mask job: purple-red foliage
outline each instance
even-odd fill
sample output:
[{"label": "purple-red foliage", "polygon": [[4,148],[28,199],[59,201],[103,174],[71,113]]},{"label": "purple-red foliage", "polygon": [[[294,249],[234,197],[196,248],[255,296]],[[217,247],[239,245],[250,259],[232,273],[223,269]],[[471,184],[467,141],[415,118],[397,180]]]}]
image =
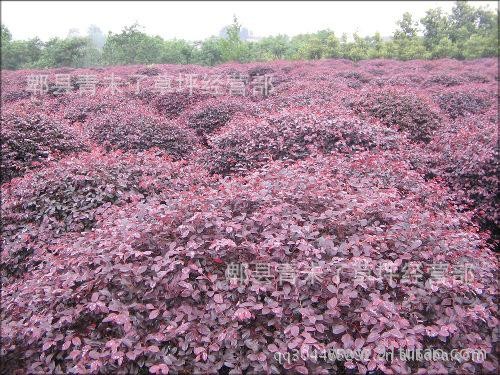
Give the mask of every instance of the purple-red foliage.
[{"label": "purple-red foliage", "polygon": [[177,117],[187,108],[191,105],[207,98],[208,96],[194,92],[191,95],[187,92],[171,92],[173,93],[159,94],[150,94],[150,96],[154,97],[153,104],[159,114],[167,118],[168,119],[172,119]]},{"label": "purple-red foliage", "polygon": [[[108,202],[113,203],[129,199],[130,195],[140,194],[144,195],[153,194],[158,195],[166,188],[179,183],[179,177],[183,172],[180,164],[175,164],[166,157],[158,157],[151,153],[130,154],[121,152],[116,152],[105,154],[97,150],[90,153],[81,154],[77,157],[66,158],[44,169],[36,171],[5,186],[4,209],[8,224],[19,223],[17,230],[22,228],[22,224],[42,222],[54,231],[80,231],[90,228],[95,221],[94,210]],[[193,181],[197,175],[193,175]]]},{"label": "purple-red foliage", "polygon": [[234,106],[221,104],[217,106],[208,106],[196,113],[190,116],[188,121],[188,125],[192,128],[196,130],[197,134],[204,135],[212,132],[227,124],[231,118],[233,114],[237,109]]},{"label": "purple-red foliage", "polygon": [[[495,298],[495,256],[482,246],[481,238],[468,223],[468,218],[454,210],[447,199],[447,192],[437,183],[424,181],[421,176],[390,156],[362,153],[349,159],[340,154],[306,160],[289,167],[273,162],[268,169],[209,188],[205,187],[185,192],[163,203],[133,203],[111,213],[94,232],[83,234],[76,242],[57,247],[57,253],[49,253],[21,284],[4,284],[2,306],[3,348],[8,370],[22,368],[28,372],[127,372],[209,373],[223,371],[260,373],[285,371],[307,373],[338,372],[347,367],[360,374],[376,369],[386,373],[470,371],[490,371],[498,365],[493,354],[483,363],[442,361],[390,362],[373,351],[383,347],[434,347],[449,351],[455,348],[481,348],[492,354],[494,350],[493,330],[498,324]],[[307,272],[312,263],[322,267],[321,279],[311,282],[300,276],[296,284],[233,282],[224,279],[227,264],[259,262],[275,267],[289,262],[300,272]],[[369,278],[360,283],[348,271],[336,280],[337,266],[349,267],[364,260],[371,269],[383,262],[423,264],[422,284],[381,281]],[[372,349],[369,361],[329,362],[299,361],[279,366],[273,353],[316,348]],[[455,281],[447,274],[442,284],[431,286],[429,264],[437,260],[453,265],[466,261],[476,265],[473,281]]]},{"label": "purple-red foliage", "polygon": [[179,159],[184,157],[192,151],[195,145],[196,141],[194,134],[189,130],[150,114],[133,110],[131,107],[124,107],[100,116],[95,116],[89,123],[89,135],[91,139],[100,144],[109,150],[117,150],[115,149],[144,151],[155,147],[165,151],[174,159]]},{"label": "purple-red foliage", "polygon": [[273,68],[269,66],[263,66],[259,65],[261,66],[256,66],[248,70],[248,74],[251,78],[252,77],[267,75],[271,75],[275,72]]},{"label": "purple-red foliage", "polygon": [[462,84],[464,80],[462,77],[454,75],[446,74],[438,74],[440,75],[435,75],[431,76],[429,80],[425,83],[428,84],[437,84],[442,85],[446,87],[455,86]]},{"label": "purple-red foliage", "polygon": [[31,92],[26,90],[26,87],[23,87],[24,75],[18,72],[2,71],[1,74],[2,89],[0,91],[2,104],[7,105],[12,105],[14,102],[29,98],[31,96]]},{"label": "purple-red foliage", "polygon": [[310,113],[298,111],[269,117],[267,121],[261,122],[254,120],[247,121],[242,124],[237,124],[221,134],[213,137],[210,141],[206,159],[209,169],[213,173],[224,175],[237,172],[245,172],[261,166],[272,160],[294,160],[301,159],[315,152],[328,153],[335,150],[341,152],[347,153],[376,148],[386,149],[395,147],[397,140],[395,132],[382,126],[373,125],[369,126],[364,122],[358,119],[338,117],[330,117],[336,115]]},{"label": "purple-red foliage", "polygon": [[499,155],[498,142],[498,122],[490,120],[486,114],[472,121],[464,118],[452,122],[438,131],[432,141],[422,149],[414,153],[410,159],[417,159],[416,164],[426,177],[439,177],[449,186],[457,197],[456,202],[466,208],[472,209],[478,222],[486,229],[493,231],[497,240],[500,239],[498,231],[500,224],[498,209],[500,201],[500,191],[498,187],[498,161]]},{"label": "purple-red foliage", "polygon": [[[11,169],[24,175],[2,183],[2,248],[0,268],[2,280],[0,374],[85,373],[179,374],[246,373],[471,374],[496,373],[498,362],[497,256],[490,250],[498,241],[498,176],[497,59],[462,61],[444,59],[434,61],[332,60],[220,65],[214,68],[168,65],[2,72],[2,149],[26,144],[26,161],[9,150]],[[485,349],[486,361],[387,361],[374,352],[390,348]],[[295,284],[274,280],[257,285],[244,278],[241,284],[226,280],[226,268],[243,263],[263,263],[274,269],[290,264],[298,279]],[[274,353],[332,348],[373,350],[368,361],[302,360],[279,364]],[[198,85],[191,96],[187,91],[164,94],[157,92],[160,73],[174,78],[222,76],[221,96],[205,94]],[[26,93],[27,75],[70,73],[73,87],[64,95]],[[453,280],[450,268],[442,283],[431,285],[431,264],[473,265],[467,281]],[[375,275],[378,267],[389,262],[399,268],[393,283],[390,277],[355,279],[355,272],[338,267],[365,266]],[[263,73],[273,75],[274,91],[270,96],[251,97],[252,86]],[[246,97],[228,95],[226,77],[247,76]],[[421,284],[399,280],[408,261],[421,268]],[[74,77],[96,75],[96,95],[85,94]],[[106,82],[112,74],[122,79],[119,93],[112,93]],[[310,267],[321,267],[320,279],[306,281]],[[439,106],[438,98],[447,95],[451,110]],[[463,94],[489,102],[489,106],[464,98]]]},{"label": "purple-red foliage", "polygon": [[469,82],[484,83],[490,82],[490,79],[485,75],[479,73],[471,72],[466,72],[468,73],[464,73],[463,77]]},{"label": "purple-red foliage", "polygon": [[426,101],[419,97],[414,95],[389,90],[366,95],[360,99],[354,99],[354,103],[350,103],[357,111],[364,111],[381,120],[384,124],[395,127],[408,133],[411,139],[419,141],[429,141],[434,130],[438,128],[440,121],[438,114],[432,109]]},{"label": "purple-red foliage", "polygon": [[456,92],[445,93],[437,96],[436,100],[440,108],[448,114],[453,119],[460,116],[464,116],[469,113],[474,114],[484,113],[491,105],[491,101],[484,94],[486,93],[478,93],[476,94],[469,92],[458,91]]},{"label": "purple-red foliage", "polygon": [[29,98],[31,95],[31,93],[25,90],[20,90],[22,91],[14,91],[6,92],[6,93],[2,95],[2,100],[6,102],[11,102]]},{"label": "purple-red foliage", "polygon": [[225,127],[243,121],[248,117],[260,117],[265,116],[264,110],[255,105],[252,101],[247,99],[234,97],[219,97],[211,99],[205,100],[194,105],[182,114],[177,120],[181,124],[194,130],[198,136],[200,141],[204,146],[208,146],[208,139],[217,133],[224,132]]},{"label": "purple-red foliage", "polygon": [[191,186],[207,179],[203,173],[179,162],[172,162],[168,157],[158,157],[151,153],[129,154],[121,152],[105,154],[95,149],[95,151],[64,159],[44,169],[32,173],[7,185],[2,186],[3,203],[2,208],[3,223],[2,230],[5,254],[3,271],[10,275],[18,273],[18,267],[27,267],[23,262],[27,251],[31,253],[34,246],[48,243],[63,233],[70,232],[80,232],[93,229],[102,214],[113,205],[120,205],[139,200],[143,200],[150,196],[156,197],[187,189]]},{"label": "purple-red foliage", "polygon": [[113,111],[116,107],[105,100],[105,97],[98,95],[100,96],[81,96],[73,97],[69,105],[65,106],[62,111],[64,118],[74,123],[82,123],[94,116],[99,116],[109,111]]},{"label": "purple-red foliage", "polygon": [[155,76],[159,75],[162,71],[157,67],[155,66],[146,66],[137,70],[137,73],[138,75]]},{"label": "purple-red foliage", "polygon": [[1,183],[22,175],[30,169],[34,168],[47,161],[57,159],[66,154],[74,153],[85,149],[84,143],[79,134],[68,126],[60,119],[48,116],[42,113],[23,113],[20,111],[2,112],[2,134],[1,151],[2,155],[1,162]]},{"label": "purple-red foliage", "polygon": [[345,72],[342,72],[337,74],[337,76],[346,79],[347,86],[351,88],[356,89],[360,88],[366,83],[370,82],[370,78],[364,74],[354,71],[349,71]]}]

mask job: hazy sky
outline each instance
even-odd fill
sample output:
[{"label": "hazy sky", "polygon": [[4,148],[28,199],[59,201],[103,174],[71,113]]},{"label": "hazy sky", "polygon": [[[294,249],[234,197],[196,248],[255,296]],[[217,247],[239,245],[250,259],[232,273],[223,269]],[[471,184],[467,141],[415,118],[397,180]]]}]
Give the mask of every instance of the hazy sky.
[{"label": "hazy sky", "polygon": [[[147,33],[168,38],[182,38],[190,40],[199,40],[218,33],[223,26],[231,23],[233,14],[237,15],[241,24],[258,37],[283,33],[291,36],[302,33],[313,32],[323,29],[330,28],[338,34],[358,32],[363,36],[379,31],[384,36],[392,35],[396,22],[405,11],[412,13],[416,20],[424,15],[426,9],[438,6],[449,12],[454,2],[442,1],[384,1],[350,2],[346,1],[318,2],[250,2],[215,1],[211,2],[111,2],[103,1],[75,2],[55,1],[17,2],[1,1],[1,22],[8,27],[15,39],[25,39],[38,36],[45,41],[53,36],[64,37],[72,27],[80,30],[80,34],[85,34],[89,25],[94,24],[100,27],[105,33],[109,31],[118,32],[125,26],[131,25],[136,21],[142,25]],[[474,6],[489,5],[490,9],[497,10],[497,1],[473,1]]]}]

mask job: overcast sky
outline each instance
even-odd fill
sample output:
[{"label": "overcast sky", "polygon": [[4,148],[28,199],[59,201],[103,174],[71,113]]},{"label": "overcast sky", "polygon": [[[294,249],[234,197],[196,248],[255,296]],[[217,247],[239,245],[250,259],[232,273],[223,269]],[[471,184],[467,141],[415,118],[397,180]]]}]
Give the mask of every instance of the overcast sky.
[{"label": "overcast sky", "polygon": [[[291,35],[312,32],[328,28],[339,34],[357,32],[364,36],[378,31],[384,36],[392,35],[396,22],[404,12],[409,11],[417,19],[424,15],[426,9],[438,6],[449,12],[454,2],[442,1],[387,1],[347,2],[343,1],[321,2],[234,2],[230,1],[198,2],[114,2],[100,1],[78,2],[52,1],[20,2],[1,1],[1,22],[8,27],[15,39],[26,39],[37,36],[45,41],[54,36],[65,37],[70,29],[77,28],[83,36],[91,24],[97,25],[105,34],[109,31],[118,32],[124,27],[137,22],[145,27],[147,33],[168,38],[182,38],[190,40],[200,40],[212,35],[217,35],[222,27],[231,23],[233,14],[237,15],[241,24],[252,32],[254,36],[259,37],[281,33]],[[488,5],[492,10],[498,11],[497,1],[473,1],[474,6]]]}]

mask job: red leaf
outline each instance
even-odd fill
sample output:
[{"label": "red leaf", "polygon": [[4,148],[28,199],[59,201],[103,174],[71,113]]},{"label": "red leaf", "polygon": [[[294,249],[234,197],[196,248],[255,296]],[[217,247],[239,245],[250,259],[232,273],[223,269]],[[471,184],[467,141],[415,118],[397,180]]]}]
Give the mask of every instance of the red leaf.
[{"label": "red leaf", "polygon": [[331,298],[327,303],[327,307],[332,310],[336,307],[338,303],[338,299],[335,297]]},{"label": "red leaf", "polygon": [[204,351],[206,350],[202,347],[198,347],[194,349],[195,356],[196,355],[198,355]]},{"label": "red leaf", "polygon": [[295,326],[290,327],[290,331],[291,335],[295,337],[299,335],[300,330],[298,326],[294,325]]},{"label": "red leaf", "polygon": [[153,353],[157,353],[161,350],[155,345],[152,345],[148,347],[147,350]]},{"label": "red leaf", "polygon": [[371,332],[368,336],[366,340],[367,343],[375,342],[380,336],[381,335],[377,332]]},{"label": "red leaf", "polygon": [[331,329],[334,334],[339,334],[345,331],[346,329],[347,328],[343,325],[335,325],[334,327],[333,325]]},{"label": "red leaf", "polygon": [[223,264],[224,262],[222,259],[217,257],[218,258],[214,258],[214,262],[218,264]]}]

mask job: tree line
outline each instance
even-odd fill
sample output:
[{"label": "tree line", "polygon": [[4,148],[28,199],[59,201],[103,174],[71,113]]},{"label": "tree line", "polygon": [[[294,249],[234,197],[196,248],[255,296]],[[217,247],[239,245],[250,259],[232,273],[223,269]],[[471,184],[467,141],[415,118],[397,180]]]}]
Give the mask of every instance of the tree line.
[{"label": "tree line", "polygon": [[241,37],[242,28],[235,16],[231,25],[225,28],[224,35],[194,42],[181,39],[167,39],[146,34],[138,23],[126,27],[119,33],[109,33],[105,36],[97,26],[91,26],[86,37],[69,34],[66,38],[53,38],[46,42],[36,38],[25,40],[14,40],[6,25],[1,25],[1,69],[19,69],[61,67],[84,67],[114,65],[163,63],[168,64],[191,64],[214,65],[230,61],[244,62],[278,60],[311,60],[327,58],[343,58],[355,61],[376,58],[388,58],[405,60],[446,58],[469,59],[484,57],[498,56],[498,13],[482,7],[477,8],[464,1],[457,1],[449,14],[439,8],[432,8],[419,20],[415,20],[410,13],[405,13],[397,23],[397,27],[391,38],[383,38],[378,32],[372,36],[362,37],[355,33],[350,39],[345,33],[339,37],[330,29],[290,37],[286,35],[269,36],[256,41],[249,41]]}]

